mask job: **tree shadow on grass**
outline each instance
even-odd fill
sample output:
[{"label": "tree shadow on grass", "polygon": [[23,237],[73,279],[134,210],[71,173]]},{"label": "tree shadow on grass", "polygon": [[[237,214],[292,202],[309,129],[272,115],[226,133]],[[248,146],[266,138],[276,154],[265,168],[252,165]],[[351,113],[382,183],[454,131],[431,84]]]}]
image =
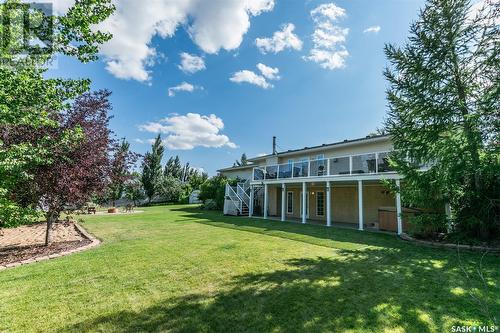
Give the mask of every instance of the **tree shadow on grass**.
[{"label": "tree shadow on grass", "polygon": [[450,331],[450,325],[470,321],[481,323],[488,322],[465,294],[452,293],[453,287],[460,284],[460,279],[453,267],[454,263],[445,260],[438,268],[434,262],[421,255],[414,255],[404,260],[391,250],[367,249],[363,251],[339,250],[339,257],[295,258],[283,262],[284,267],[277,270],[249,273],[235,277],[218,288],[217,292],[192,294],[176,298],[167,298],[150,307],[137,311],[122,311],[88,320],[65,328],[61,331],[85,332],[92,331],[156,332],[161,331],[186,332],[340,332],[346,331],[367,332],[394,332],[399,331],[424,333]]}]

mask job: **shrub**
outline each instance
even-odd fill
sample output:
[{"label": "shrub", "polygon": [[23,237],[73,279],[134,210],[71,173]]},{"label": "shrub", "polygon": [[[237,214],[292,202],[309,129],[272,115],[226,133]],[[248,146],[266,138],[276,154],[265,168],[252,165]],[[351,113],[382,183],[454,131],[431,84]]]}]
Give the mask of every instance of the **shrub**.
[{"label": "shrub", "polygon": [[216,200],[209,199],[205,201],[202,207],[203,209],[210,210],[217,210],[217,205],[215,201]]},{"label": "shrub", "polygon": [[216,203],[214,205],[210,205],[215,209],[220,210],[223,208],[225,196],[225,186],[228,182],[227,178],[221,175],[218,175],[211,178],[206,181],[200,186],[200,190],[199,199],[203,201],[207,206],[207,200],[212,200]]},{"label": "shrub", "polygon": [[438,240],[442,233],[446,232],[448,220],[445,214],[435,213],[421,213],[413,216],[409,216],[409,233],[414,236],[418,238],[431,239]]}]

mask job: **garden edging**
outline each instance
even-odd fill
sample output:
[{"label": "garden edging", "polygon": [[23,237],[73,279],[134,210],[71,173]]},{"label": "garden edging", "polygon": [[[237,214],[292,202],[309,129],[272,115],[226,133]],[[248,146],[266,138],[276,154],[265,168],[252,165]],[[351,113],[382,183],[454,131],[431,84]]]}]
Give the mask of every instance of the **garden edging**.
[{"label": "garden edging", "polygon": [[0,271],[5,269],[19,266],[28,264],[42,261],[62,257],[74,253],[83,251],[98,246],[101,242],[100,240],[89,233],[81,226],[75,221],[73,224],[77,231],[83,235],[83,236],[91,241],[91,243],[80,247],[58,253],[37,257],[16,262],[10,263],[4,265],[0,265]]},{"label": "garden edging", "polygon": [[407,234],[403,233],[399,236],[400,239],[418,244],[435,247],[445,248],[466,250],[475,251],[486,251],[494,253],[500,254],[500,248],[495,248],[480,246],[476,246],[461,244],[441,243],[429,241],[421,240],[412,237]]}]

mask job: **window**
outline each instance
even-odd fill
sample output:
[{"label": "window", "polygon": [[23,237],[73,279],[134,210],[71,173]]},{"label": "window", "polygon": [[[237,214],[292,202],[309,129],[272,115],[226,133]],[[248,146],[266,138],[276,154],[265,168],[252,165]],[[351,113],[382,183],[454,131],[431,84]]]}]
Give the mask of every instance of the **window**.
[{"label": "window", "polygon": [[324,216],[324,205],[325,203],[324,192],[317,192],[316,201],[316,215],[319,216]]},{"label": "window", "polygon": [[320,154],[316,156],[316,158],[317,160],[321,160],[325,158],[324,155],[325,154]]},{"label": "window", "polygon": [[293,192],[287,192],[287,213],[289,214],[293,214]]}]

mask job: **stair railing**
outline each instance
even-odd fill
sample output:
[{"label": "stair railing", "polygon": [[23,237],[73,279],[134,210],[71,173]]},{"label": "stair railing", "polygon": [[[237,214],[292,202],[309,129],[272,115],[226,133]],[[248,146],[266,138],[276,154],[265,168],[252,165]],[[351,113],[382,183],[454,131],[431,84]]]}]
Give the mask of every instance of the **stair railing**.
[{"label": "stair railing", "polygon": [[237,192],[238,198],[239,196],[248,208],[250,204],[250,197],[248,193],[247,194],[247,189],[245,189],[245,183],[238,183],[237,186]]},{"label": "stair railing", "polygon": [[226,190],[225,188],[226,195],[236,207],[240,214],[242,213],[242,205],[243,201],[233,188],[233,187],[228,184],[226,184]]}]

